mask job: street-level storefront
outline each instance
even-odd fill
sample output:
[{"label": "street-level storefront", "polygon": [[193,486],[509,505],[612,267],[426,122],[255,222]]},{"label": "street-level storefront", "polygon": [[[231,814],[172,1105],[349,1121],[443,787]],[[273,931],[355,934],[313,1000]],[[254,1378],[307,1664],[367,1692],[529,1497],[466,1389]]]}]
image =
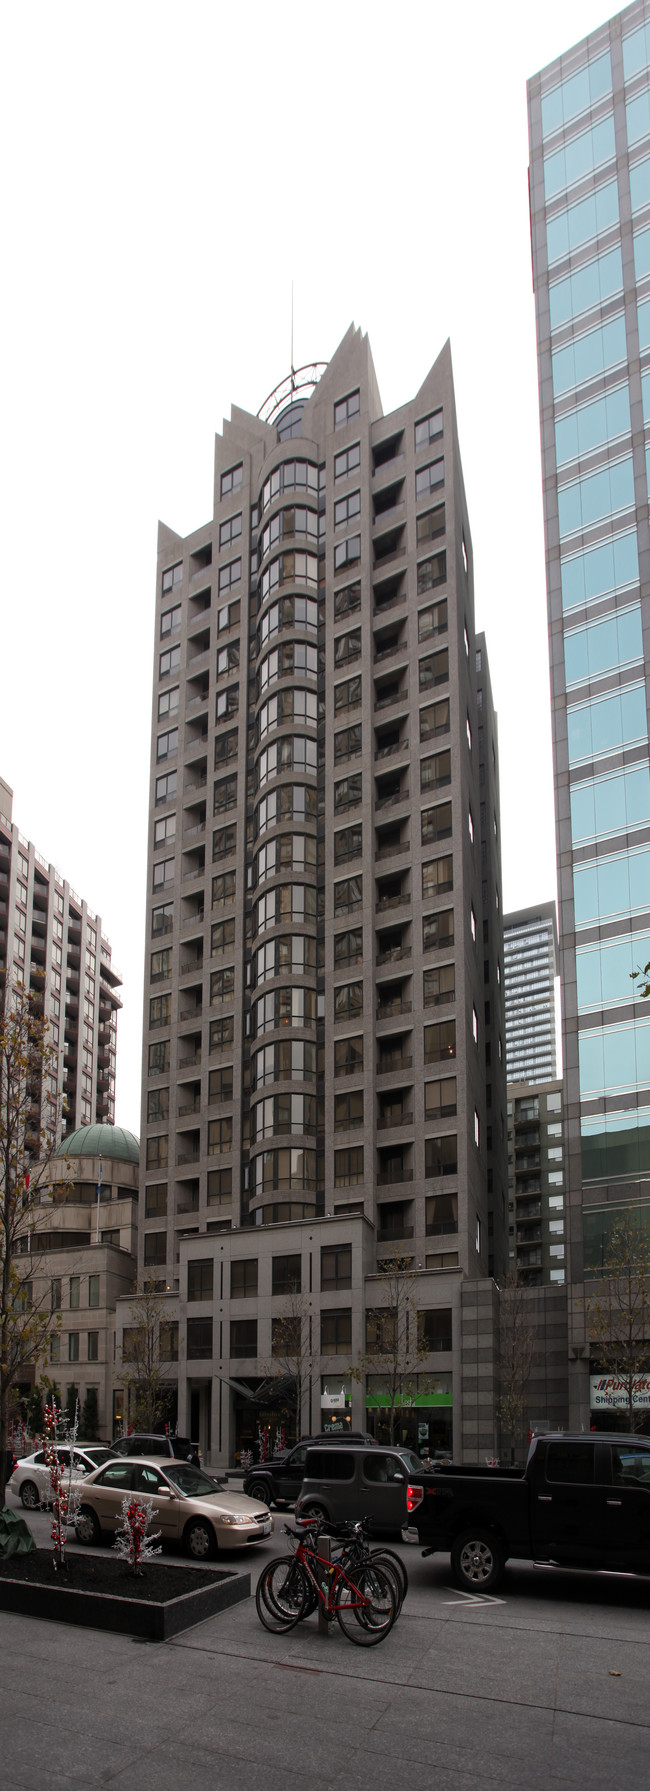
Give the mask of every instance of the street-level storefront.
[{"label": "street-level storefront", "polygon": [[591,1372],[589,1379],[591,1426],[592,1430],[631,1432],[632,1427],[635,1432],[644,1435],[650,1434],[650,1374],[638,1374],[633,1377],[632,1390],[633,1426],[630,1421],[629,1402],[629,1391],[627,1382],[612,1374],[600,1374]]},{"label": "street-level storefront", "polygon": [[321,1394],[320,1431],[335,1437],[346,1433],[351,1427],[352,1391],[351,1375],[329,1375],[321,1377]]},{"label": "street-level storefront", "polygon": [[[397,1388],[393,1405],[393,1434],[395,1443],[412,1449],[417,1453],[428,1450],[431,1456],[437,1448],[452,1451],[453,1415],[453,1396],[452,1375],[451,1371],[436,1374],[415,1374]],[[386,1376],[368,1375],[366,1390],[366,1426],[378,1443],[389,1444],[391,1440],[391,1389]]]}]

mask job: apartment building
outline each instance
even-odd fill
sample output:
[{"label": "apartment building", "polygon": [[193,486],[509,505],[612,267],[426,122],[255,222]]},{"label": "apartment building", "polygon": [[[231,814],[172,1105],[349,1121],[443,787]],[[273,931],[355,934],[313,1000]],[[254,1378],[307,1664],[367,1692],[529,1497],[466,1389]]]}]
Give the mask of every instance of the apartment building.
[{"label": "apartment building", "polygon": [[555,981],[558,972],[558,941],[555,903],[547,903],[506,915],[504,919],[504,966],[507,1075],[510,1082],[543,1082],[555,1079],[557,1073],[556,1040]]},{"label": "apartment building", "polygon": [[603,1262],[614,1223],[625,1214],[650,1223],[650,1013],[635,991],[631,973],[650,956],[650,776],[647,688],[647,644],[650,625],[650,539],[648,531],[648,472],[650,449],[650,5],[638,0],[535,76],[529,84],[531,226],[537,321],[554,748],[565,1095],[571,1423],[590,1423],[589,1344],[585,1333],[584,1284]]},{"label": "apartment building", "polygon": [[[405,1438],[462,1442],[461,1321],[464,1290],[507,1262],[507,1160],[497,733],[484,638],[475,634],[472,551],[457,435],[450,350],[445,346],[414,399],[384,417],[367,338],[351,327],[331,361],[292,373],[254,416],[236,408],[216,439],[214,515],[187,539],[161,525],[156,589],[142,1126],[140,1270],[174,1306],[179,1325],[178,1412],[212,1461],[224,1462],[282,1425],[281,1359],[289,1316],[304,1366],[302,1428],[348,1421],[381,1429],[386,1389],[371,1371],[384,1288],[381,1266],[397,1256],[410,1267],[420,1346],[401,1420]],[[470,1423],[492,1445],[494,1413],[485,1406]],[[479,1325],[471,1344],[476,1374],[482,1347]]]},{"label": "apartment building", "polygon": [[83,1125],[114,1123],[117,1026],[121,977],[113,964],[111,946],[103,931],[102,920],[74,890],[54,865],[49,863],[21,833],[12,818],[13,792],[5,781],[0,778],[0,999],[7,980],[21,980],[38,996],[38,1007],[50,1023],[47,1039],[55,1054],[33,1090],[32,1129],[27,1141],[40,1151],[40,1134],[55,1142]]}]

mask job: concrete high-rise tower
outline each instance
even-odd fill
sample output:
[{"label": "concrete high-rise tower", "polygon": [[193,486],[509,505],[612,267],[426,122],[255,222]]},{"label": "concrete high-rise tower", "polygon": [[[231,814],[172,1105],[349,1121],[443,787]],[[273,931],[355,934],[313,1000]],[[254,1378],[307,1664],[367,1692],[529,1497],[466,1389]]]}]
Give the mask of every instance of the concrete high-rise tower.
[{"label": "concrete high-rise tower", "polygon": [[504,975],[507,1073],[509,1082],[544,1082],[556,1078],[556,1048],[555,979],[557,972],[557,925],[555,903],[545,903],[504,916]]},{"label": "concrete high-rise tower", "polygon": [[374,1343],[372,1308],[382,1301],[381,1264],[398,1256],[413,1270],[424,1371],[402,1420],[404,1436],[451,1437],[492,1435],[492,1411],[478,1412],[480,1345],[476,1343],[467,1404],[460,1398],[462,1294],[506,1260],[505,1058],[497,739],[484,640],[475,636],[471,543],[457,438],[450,352],[445,346],[415,399],[384,417],[367,339],[351,328],[330,363],[294,372],[254,417],[236,408],[217,439],[213,518],[187,540],[161,526],[157,583],[143,1082],[141,1271],[173,1296],[179,1323],[179,1415],[215,1462],[254,1442],[257,1425],[275,1424],[274,1371],[286,1349],[287,1300],[307,1366],[301,1421],[305,1430],[336,1420],[381,1426],[382,1376],[351,1373]]},{"label": "concrete high-rise tower", "polygon": [[648,526],[648,470],[650,451],[650,5],[639,0],[536,76],[529,84],[531,225],[537,318],[555,770],[569,1243],[571,1420],[590,1422],[589,1351],[584,1331],[583,1281],[601,1265],[614,1222],[628,1212],[650,1224],[650,1008],[639,999],[630,976],[650,955],[650,777],[647,682],[650,623],[650,538]]}]

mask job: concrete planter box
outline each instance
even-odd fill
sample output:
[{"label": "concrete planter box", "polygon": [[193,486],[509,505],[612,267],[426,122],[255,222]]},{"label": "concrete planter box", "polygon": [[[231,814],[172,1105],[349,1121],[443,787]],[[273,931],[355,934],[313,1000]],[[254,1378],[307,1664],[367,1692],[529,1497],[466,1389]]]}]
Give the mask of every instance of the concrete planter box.
[{"label": "concrete planter box", "polygon": [[228,1570],[214,1569],[214,1582],[160,1603],[128,1595],[116,1595],[84,1591],[63,1583],[47,1584],[30,1583],[4,1575],[0,1576],[0,1610],[130,1635],[160,1642],[250,1597],[250,1574]]}]

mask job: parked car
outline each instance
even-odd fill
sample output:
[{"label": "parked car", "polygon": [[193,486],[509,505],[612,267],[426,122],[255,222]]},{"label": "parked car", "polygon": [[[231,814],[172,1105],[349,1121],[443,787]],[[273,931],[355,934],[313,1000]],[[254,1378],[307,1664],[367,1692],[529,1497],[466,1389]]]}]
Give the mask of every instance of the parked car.
[{"label": "parked car", "polygon": [[[40,1505],[49,1503],[50,1477],[43,1449],[19,1459],[7,1487],[20,1498],[25,1509],[37,1509]],[[78,1443],[74,1449],[73,1478],[79,1479],[95,1472],[99,1467],[112,1459],[112,1451],[103,1445]],[[70,1446],[60,1445],[57,1451],[59,1460],[66,1471],[70,1467]]]},{"label": "parked car", "polygon": [[373,1438],[363,1432],[349,1432],[333,1437],[327,1432],[313,1437],[303,1437],[293,1449],[275,1454],[262,1463],[248,1469],[244,1478],[244,1492],[254,1498],[262,1499],[269,1505],[285,1506],[295,1501],[302,1485],[308,1448],[323,1443],[350,1446],[362,1444],[374,1448]]},{"label": "parked car", "polygon": [[166,1433],[136,1433],[117,1438],[112,1446],[112,1455],[117,1456],[131,1456],[189,1460],[199,1468],[201,1464],[200,1448],[198,1444],[185,1437],[171,1436]]},{"label": "parked car", "polygon": [[371,1519],[374,1529],[400,1532],[410,1520],[412,1482],[421,1479],[423,1468],[419,1457],[406,1448],[383,1449],[375,1446],[371,1449],[366,1445],[342,1448],[319,1446],[307,1450],[303,1481],[296,1505],[296,1519],[319,1515],[335,1523],[348,1520]]},{"label": "parked car", "polygon": [[613,1434],[546,1434],[532,1438],[525,1469],[486,1470],[474,1466],[443,1468],[425,1475],[413,1489],[414,1501],[410,1522],[416,1529],[427,1554],[450,1550],[453,1573],[462,1588],[489,1592],[500,1583],[508,1556],[580,1568],[605,1569],[650,1574],[650,1438]]},{"label": "parked car", "polygon": [[163,1543],[177,1540],[194,1560],[209,1560],[220,1550],[238,1549],[257,1543],[272,1533],[273,1519],[265,1505],[240,1493],[230,1492],[216,1479],[186,1460],[139,1460],[130,1458],[111,1461],[82,1483],[81,1503],[75,1521],[76,1537],[81,1543],[98,1545],[105,1537],[113,1536],[120,1522],[123,1499],[130,1492],[152,1502],[154,1512],[153,1528],[161,1532]]}]

